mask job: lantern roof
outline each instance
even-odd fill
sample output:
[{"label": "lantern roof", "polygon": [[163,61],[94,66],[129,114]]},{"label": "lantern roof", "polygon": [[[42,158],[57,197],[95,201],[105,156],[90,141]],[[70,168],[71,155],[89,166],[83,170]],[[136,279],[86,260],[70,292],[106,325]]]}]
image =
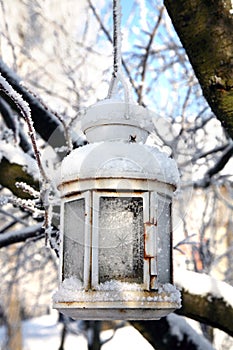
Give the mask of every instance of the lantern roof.
[{"label": "lantern roof", "polygon": [[74,150],[62,161],[60,177],[60,184],[75,181],[88,179],[111,178],[121,178],[140,179],[155,180],[172,185],[177,187],[179,183],[179,172],[175,161],[169,157],[167,153],[161,151],[157,148],[138,143],[105,141],[87,145]]}]

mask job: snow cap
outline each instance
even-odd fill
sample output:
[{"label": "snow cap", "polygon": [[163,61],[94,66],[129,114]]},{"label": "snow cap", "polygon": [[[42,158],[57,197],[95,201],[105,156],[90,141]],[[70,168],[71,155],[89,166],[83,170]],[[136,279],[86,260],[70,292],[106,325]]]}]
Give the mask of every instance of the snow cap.
[{"label": "snow cap", "polygon": [[110,141],[124,140],[128,141],[132,135],[137,142],[145,142],[149,134],[153,129],[153,125],[151,116],[151,112],[147,109],[137,104],[131,103],[127,103],[123,101],[115,99],[106,99],[95,104],[87,109],[86,113],[82,121],[82,129],[89,142]]},{"label": "snow cap", "polygon": [[165,152],[161,152],[158,148],[136,143],[117,142],[105,141],[106,142],[93,143],[74,150],[66,157],[64,159],[61,166],[61,183],[66,183],[72,181],[103,178],[121,178],[154,180],[173,185],[177,188],[179,181],[179,173],[177,167],[176,162],[168,156]]}]

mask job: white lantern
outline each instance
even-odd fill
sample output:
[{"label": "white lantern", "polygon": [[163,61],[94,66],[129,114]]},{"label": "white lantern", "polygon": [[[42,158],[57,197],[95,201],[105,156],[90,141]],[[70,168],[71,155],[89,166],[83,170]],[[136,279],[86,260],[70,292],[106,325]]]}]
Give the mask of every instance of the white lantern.
[{"label": "white lantern", "polygon": [[83,121],[83,129],[89,144],[74,150],[63,160],[61,168],[61,179],[59,187],[62,199],[61,214],[61,229],[62,235],[60,255],[60,286],[54,297],[54,307],[63,313],[75,319],[105,320],[110,319],[158,319],[180,307],[180,295],[172,283],[172,222],[171,217],[172,197],[179,179],[178,171],[175,161],[156,147],[147,146],[145,142],[152,126],[150,122],[151,116],[148,110],[140,106],[110,99],[107,99],[88,109]]}]

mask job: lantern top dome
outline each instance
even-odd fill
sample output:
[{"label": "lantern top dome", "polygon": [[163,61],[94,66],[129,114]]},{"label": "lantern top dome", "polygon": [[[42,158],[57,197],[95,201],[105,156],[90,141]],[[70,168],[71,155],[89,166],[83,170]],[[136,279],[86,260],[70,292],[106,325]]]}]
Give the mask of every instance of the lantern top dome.
[{"label": "lantern top dome", "polygon": [[161,152],[158,148],[136,143],[116,142],[105,141],[87,145],[74,150],[62,161],[60,177],[60,184],[64,184],[70,182],[89,179],[114,178],[143,179],[141,180],[155,180],[178,187],[179,181],[179,172],[175,161],[169,157],[167,153]]},{"label": "lantern top dome", "polygon": [[123,140],[128,141],[130,135],[134,136],[137,142],[145,142],[149,134],[153,129],[151,114],[149,110],[137,104],[125,102],[120,100],[111,98],[112,99],[106,99],[95,104],[88,108],[82,120],[82,129],[87,138],[88,142],[111,141]]}]

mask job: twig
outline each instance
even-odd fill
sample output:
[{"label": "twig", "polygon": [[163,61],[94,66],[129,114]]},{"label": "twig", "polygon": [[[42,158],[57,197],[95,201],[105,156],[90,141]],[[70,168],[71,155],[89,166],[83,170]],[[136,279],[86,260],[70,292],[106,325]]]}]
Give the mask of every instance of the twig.
[{"label": "twig", "polygon": [[194,188],[200,188],[198,187],[207,188],[210,184],[211,180],[213,176],[220,172],[225,166],[228,162],[231,157],[232,157],[233,153],[233,144],[231,141],[230,144],[225,149],[222,155],[218,160],[213,167],[209,169],[202,179],[194,183]]},{"label": "twig", "polygon": [[160,23],[161,22],[164,9],[164,5],[160,10],[157,21],[156,22],[152,32],[150,35],[150,38],[146,47],[145,48],[145,54],[143,58],[142,67],[141,79],[141,83],[138,89],[138,103],[141,104],[142,104],[143,95],[143,91],[144,83],[146,75],[147,62],[149,57],[152,44],[155,36],[159,27]]},{"label": "twig", "polygon": [[60,114],[53,110],[45,104],[41,97],[40,97],[27,86],[26,85],[25,83],[21,82],[20,84],[34,97],[35,97],[44,108],[47,111],[56,117],[63,126],[64,130],[65,137],[67,145],[68,151],[70,152],[73,148],[72,142],[67,125],[66,124],[63,117]]},{"label": "twig", "polygon": [[39,170],[44,181],[48,182],[49,180],[45,171],[42,164],[39,151],[37,147],[35,132],[33,125],[33,122],[31,118],[31,112],[28,103],[24,101],[21,95],[17,93],[1,74],[0,75],[0,90],[2,90],[14,103],[20,111],[27,124],[28,128],[28,133],[31,140],[35,156],[39,169]]}]

